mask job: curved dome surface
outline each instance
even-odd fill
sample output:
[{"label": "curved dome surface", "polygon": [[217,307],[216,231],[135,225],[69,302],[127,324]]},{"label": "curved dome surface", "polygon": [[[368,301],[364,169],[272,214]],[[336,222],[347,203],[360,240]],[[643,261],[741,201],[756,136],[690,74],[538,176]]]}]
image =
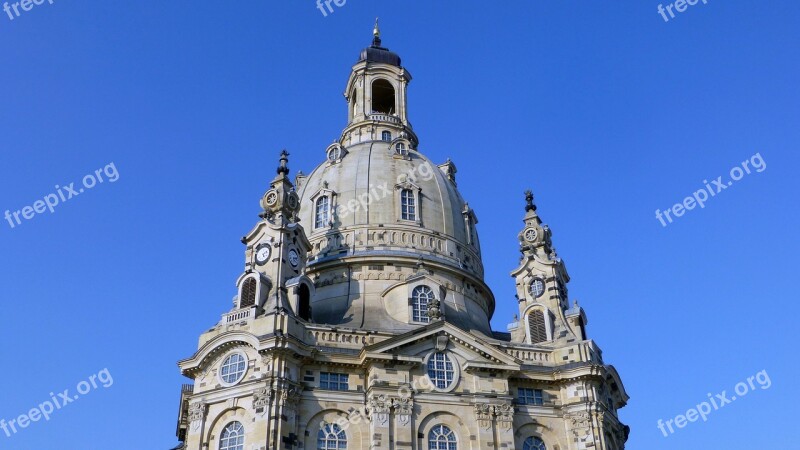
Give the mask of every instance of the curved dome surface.
[{"label": "curved dome surface", "polygon": [[[299,179],[298,189],[301,199],[300,221],[304,224],[313,245],[312,258],[390,254],[401,255],[406,251],[411,257],[438,261],[469,272],[482,281],[483,271],[474,217],[456,187],[439,167],[419,152],[410,149],[405,156],[396,154],[393,143],[382,141],[368,141],[340,149],[342,157],[336,161],[330,158],[319,166],[306,178]],[[330,197],[330,219],[323,227],[319,227],[316,204],[320,196]],[[404,220],[402,212],[403,202],[400,194],[404,189],[414,194],[414,220]]]}]

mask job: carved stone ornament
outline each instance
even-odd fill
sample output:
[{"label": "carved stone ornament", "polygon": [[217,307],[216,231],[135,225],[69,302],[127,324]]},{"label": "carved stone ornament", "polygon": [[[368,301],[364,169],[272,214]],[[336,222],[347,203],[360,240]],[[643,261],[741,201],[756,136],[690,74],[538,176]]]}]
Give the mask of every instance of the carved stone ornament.
[{"label": "carved stone ornament", "polygon": [[255,409],[268,407],[273,393],[271,388],[267,387],[263,387],[256,390],[253,394],[253,408]]},{"label": "carved stone ornament", "polygon": [[564,418],[571,426],[574,437],[584,440],[589,436],[591,431],[590,429],[591,421],[589,413],[584,411],[564,415]]},{"label": "carved stone ornament", "polygon": [[391,400],[386,395],[382,394],[380,395],[375,395],[369,399],[369,403],[370,415],[381,424],[384,425],[388,422],[391,405]]},{"label": "carved stone ornament", "polygon": [[492,417],[492,413],[493,407],[489,404],[479,403],[474,404],[475,412],[479,427],[486,429],[490,428],[491,424]]},{"label": "carved stone ornament", "polygon": [[409,423],[410,419],[413,409],[413,402],[410,397],[400,397],[392,399],[392,407],[394,410],[398,420],[402,425],[406,425]]},{"label": "carved stone ornament", "polygon": [[497,418],[498,424],[504,429],[510,429],[513,423],[514,411],[513,405],[509,404],[500,404],[494,406],[494,412]]},{"label": "carved stone ornament", "polygon": [[281,392],[281,404],[289,408],[295,408],[300,399],[301,394],[299,388],[292,386],[285,389]]},{"label": "carved stone ornament", "polygon": [[192,430],[197,430],[205,416],[207,411],[207,405],[201,402],[189,404],[188,415],[188,421],[190,422]]},{"label": "carved stone ornament", "polygon": [[435,298],[428,302],[428,313],[427,311],[428,316],[431,321],[435,321],[441,319],[440,301]]}]

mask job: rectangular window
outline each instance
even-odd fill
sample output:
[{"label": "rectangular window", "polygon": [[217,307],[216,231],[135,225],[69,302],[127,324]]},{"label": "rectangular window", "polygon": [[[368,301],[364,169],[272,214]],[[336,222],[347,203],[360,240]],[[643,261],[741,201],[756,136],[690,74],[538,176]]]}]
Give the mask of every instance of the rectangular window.
[{"label": "rectangular window", "polygon": [[518,390],[518,403],[522,405],[542,405],[544,404],[543,400],[544,398],[542,389],[520,388]]},{"label": "rectangular window", "polygon": [[348,384],[348,374],[337,373],[321,372],[320,375],[320,389],[336,390],[345,391],[349,389]]},{"label": "rectangular window", "polygon": [[404,220],[409,220],[416,221],[416,200],[413,192],[409,189],[403,189],[401,192],[401,218]]}]

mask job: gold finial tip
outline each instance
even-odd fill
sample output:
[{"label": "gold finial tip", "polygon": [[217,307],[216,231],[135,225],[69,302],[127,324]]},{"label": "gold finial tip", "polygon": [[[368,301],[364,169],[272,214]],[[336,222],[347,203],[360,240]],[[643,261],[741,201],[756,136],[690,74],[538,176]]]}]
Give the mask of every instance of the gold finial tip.
[{"label": "gold finial tip", "polygon": [[374,37],[378,37],[380,36],[379,23],[378,24],[379,20],[376,16],[375,26],[374,27],[373,33]]}]

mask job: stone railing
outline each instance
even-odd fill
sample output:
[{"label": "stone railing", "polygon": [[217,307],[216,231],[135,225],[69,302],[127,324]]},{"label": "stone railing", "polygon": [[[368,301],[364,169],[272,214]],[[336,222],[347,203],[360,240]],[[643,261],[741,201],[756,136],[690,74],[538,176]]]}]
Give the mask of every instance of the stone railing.
[{"label": "stone railing", "polygon": [[238,310],[228,313],[222,315],[222,324],[228,324],[240,322],[249,322],[255,317],[256,307],[251,308]]},{"label": "stone railing", "polygon": [[400,124],[401,122],[399,118],[391,115],[379,113],[373,113],[369,115],[369,120],[378,121],[389,122],[393,123]]},{"label": "stone railing", "polygon": [[309,327],[307,333],[309,337],[309,341],[317,346],[334,347],[340,346],[345,347],[361,347],[372,344],[376,342],[374,335],[369,335],[364,331],[329,329],[317,329]]},{"label": "stone railing", "polygon": [[539,364],[543,364],[550,363],[552,360],[550,352],[533,350],[531,349],[521,349],[508,348],[504,349],[506,353],[527,363],[528,362]]}]

